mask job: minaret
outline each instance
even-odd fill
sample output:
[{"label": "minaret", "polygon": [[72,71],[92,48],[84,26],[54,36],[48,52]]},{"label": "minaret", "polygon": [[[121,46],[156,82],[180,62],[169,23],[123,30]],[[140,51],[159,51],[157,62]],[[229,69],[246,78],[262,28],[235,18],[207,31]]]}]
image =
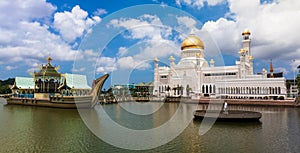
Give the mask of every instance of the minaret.
[{"label": "minaret", "polygon": [[254,74],[253,65],[253,60],[254,60],[253,56],[250,55],[249,57],[250,69],[250,75],[253,75]]},{"label": "minaret", "polygon": [[214,67],[214,64],[215,62],[212,58],[210,61],[210,67]]},{"label": "minaret", "polygon": [[173,68],[175,65],[175,61],[174,63],[175,59],[173,56],[170,56],[169,59],[170,63],[170,67]]},{"label": "minaret", "polygon": [[158,95],[159,91],[158,93],[159,85],[159,81],[158,66],[158,62],[159,62],[158,58],[154,58],[153,62],[154,60],[154,81],[153,85],[154,83],[153,95]]},{"label": "minaret", "polygon": [[246,74],[246,70],[245,65],[246,67],[245,61],[246,63],[245,58],[246,53],[244,49],[243,48],[239,50],[241,51],[239,52],[240,56],[240,78],[245,78]]},{"label": "minaret", "polygon": [[274,71],[272,63],[272,58],[270,61],[270,78],[274,78],[274,76],[273,71]]},{"label": "minaret", "polygon": [[250,56],[251,54],[250,45],[251,41],[250,37],[251,33],[249,29],[245,29],[242,33],[243,38],[242,42],[243,44],[243,49],[245,50],[246,54],[246,55]]}]

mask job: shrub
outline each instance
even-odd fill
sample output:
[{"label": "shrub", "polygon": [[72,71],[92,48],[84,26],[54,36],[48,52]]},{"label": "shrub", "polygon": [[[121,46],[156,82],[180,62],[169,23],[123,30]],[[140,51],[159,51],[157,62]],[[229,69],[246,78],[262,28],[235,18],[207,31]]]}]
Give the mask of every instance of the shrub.
[{"label": "shrub", "polygon": [[284,98],[285,97],[281,96],[277,99],[282,100],[284,100]]}]

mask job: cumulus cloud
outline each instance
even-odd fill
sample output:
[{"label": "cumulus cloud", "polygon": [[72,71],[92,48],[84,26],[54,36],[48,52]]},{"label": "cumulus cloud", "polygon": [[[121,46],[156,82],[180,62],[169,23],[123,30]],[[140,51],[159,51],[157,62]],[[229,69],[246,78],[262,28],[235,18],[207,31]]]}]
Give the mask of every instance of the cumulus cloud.
[{"label": "cumulus cloud", "polygon": [[241,33],[245,28],[249,28],[252,33],[252,43],[253,45],[252,52],[255,57],[260,59],[273,58],[290,61],[292,59],[300,58],[300,45],[298,42],[300,35],[295,34],[295,29],[299,29],[300,25],[300,20],[298,19],[300,15],[299,9],[300,7],[300,1],[296,0],[284,1],[279,1],[267,3],[262,3],[258,0],[241,1],[237,0],[229,0],[229,5],[230,11],[226,17],[228,18],[221,18],[216,21],[210,21],[204,24],[202,30],[207,30],[220,46],[220,48],[226,51],[232,50],[237,51],[242,46],[237,44],[241,44]]},{"label": "cumulus cloud", "polygon": [[100,8],[98,9],[94,12],[92,13],[96,16],[99,16],[109,13],[104,9]]},{"label": "cumulus cloud", "polygon": [[54,17],[54,21],[53,25],[55,29],[59,32],[64,40],[69,43],[73,42],[79,37],[90,30],[92,26],[101,21],[101,18],[98,16],[93,16],[92,18],[88,17],[88,13],[85,11],[81,9],[79,5],[77,5],[69,12],[67,11],[55,13]]},{"label": "cumulus cloud", "polygon": [[114,19],[106,26],[114,28],[121,28],[127,31],[123,38],[128,39],[136,40],[139,42],[130,48],[120,47],[118,52],[119,58],[117,61],[118,67],[122,69],[145,69],[150,67],[150,63],[153,59],[155,57],[161,58],[165,57],[169,55],[179,54],[179,51],[177,50],[179,47],[177,43],[169,39],[172,34],[172,28],[163,24],[159,17],[153,15],[145,14],[137,18],[126,18]]},{"label": "cumulus cloud", "polygon": [[[13,70],[17,67],[12,65],[24,64],[25,68],[29,71],[37,70],[37,63],[45,63],[45,57],[50,56],[57,61],[71,61],[75,59],[75,57],[79,58],[84,58],[84,52],[78,52],[74,50],[72,45],[62,38],[69,38],[68,40],[72,41],[70,37],[65,36],[69,33],[64,31],[65,25],[61,22],[61,28],[58,24],[54,24],[56,28],[66,33],[66,35],[54,33],[52,28],[50,27],[54,25],[50,20],[54,14],[60,14],[55,12],[57,8],[44,0],[29,0],[23,1],[19,0],[13,1],[4,0],[0,2],[0,61],[5,61],[0,63],[7,70]],[[70,23],[69,28],[76,35],[73,37],[79,37],[86,32],[88,32],[93,25],[101,20],[98,16],[88,17],[88,14],[77,6],[72,9],[74,12],[62,12],[65,16],[67,14],[71,16],[68,18],[64,16],[67,21],[70,17],[76,21]],[[77,32],[82,30],[83,32]],[[58,23],[58,20],[55,21]]]},{"label": "cumulus cloud", "polygon": [[116,70],[116,58],[112,57],[100,57],[97,59],[96,66],[96,73],[106,73],[111,72],[115,70]]},{"label": "cumulus cloud", "polygon": [[118,50],[117,56],[118,55],[119,56],[123,56],[127,54],[128,52],[128,48],[126,47],[120,47]]},{"label": "cumulus cloud", "polygon": [[121,28],[125,29],[129,31],[129,35],[125,36],[126,38],[133,39],[162,39],[165,37],[169,36],[171,33],[171,28],[166,26],[162,24],[160,18],[154,15],[145,14],[141,16],[135,19],[136,18],[132,18],[126,19],[128,18],[114,19],[109,22],[108,27]]},{"label": "cumulus cloud", "polygon": [[17,66],[9,66],[11,65],[5,67],[5,69],[9,71],[17,68]]},{"label": "cumulus cloud", "polygon": [[[27,60],[40,59],[51,54],[52,57],[59,60],[73,60],[76,53],[76,51],[71,49],[71,47],[63,42],[60,37],[48,31],[49,26],[43,25],[39,24],[41,23],[35,22],[31,22],[24,21],[17,23],[17,26],[13,29],[7,29],[5,33],[8,33],[8,39],[5,41],[0,41],[1,46],[0,49],[0,60],[10,59],[8,63],[22,62],[26,62]],[[0,40],[2,40],[1,37],[0,35]]]},{"label": "cumulus cloud", "polygon": [[37,19],[41,19],[50,17],[52,13],[56,10],[56,7],[51,4],[46,2],[46,0],[12,0],[14,1],[8,0],[1,0],[0,5],[0,26],[3,28],[8,28],[15,27],[15,23],[19,22],[20,21],[27,21]]},{"label": "cumulus cloud", "polygon": [[137,59],[131,56],[126,56],[128,57],[123,57],[118,60],[118,64],[121,69],[138,69],[142,70],[148,68],[150,66],[148,62],[147,64],[147,62],[140,59]]},{"label": "cumulus cloud", "polygon": [[176,4],[179,6],[186,5],[184,6],[192,7],[197,9],[201,9],[205,4],[205,3],[209,6],[213,6],[221,4],[227,1],[225,0],[175,0]]}]

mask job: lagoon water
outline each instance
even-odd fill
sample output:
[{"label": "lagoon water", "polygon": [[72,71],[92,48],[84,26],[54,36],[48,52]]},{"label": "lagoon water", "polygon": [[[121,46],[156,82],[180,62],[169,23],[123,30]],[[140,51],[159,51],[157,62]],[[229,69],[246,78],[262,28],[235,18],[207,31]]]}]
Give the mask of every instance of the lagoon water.
[{"label": "lagoon water", "polygon": [[[102,141],[89,130],[82,120],[77,110],[34,107],[6,105],[4,106],[0,105],[0,152],[99,152],[196,152],[241,152],[245,153],[262,152],[300,152],[300,108],[266,107],[230,106],[229,109],[250,110],[258,111],[264,114],[258,123],[215,123],[211,129],[201,137],[198,133],[201,121],[196,120],[192,120],[184,131],[180,135],[170,142],[157,148],[144,151],[135,151],[118,148]],[[162,105],[156,113],[148,115],[137,115],[131,114],[124,109],[120,109],[120,104],[100,105],[95,107],[103,107],[109,116],[121,125],[131,128],[140,130],[153,128],[161,125],[172,117],[177,109],[184,109],[183,117],[192,115],[195,107],[204,107],[191,104],[184,104],[178,108],[179,104],[173,103],[160,104],[158,103],[147,103],[154,106]],[[136,103],[131,102],[121,104],[129,107]],[[177,124],[181,124],[179,120]]]}]

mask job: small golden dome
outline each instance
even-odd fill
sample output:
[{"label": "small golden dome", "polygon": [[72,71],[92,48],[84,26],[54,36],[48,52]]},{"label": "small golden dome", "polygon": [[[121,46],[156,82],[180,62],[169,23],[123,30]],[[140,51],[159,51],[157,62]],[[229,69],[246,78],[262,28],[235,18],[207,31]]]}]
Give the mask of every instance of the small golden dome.
[{"label": "small golden dome", "polygon": [[158,58],[156,56],[154,59],[154,62],[159,62]]},{"label": "small golden dome", "polygon": [[245,51],[242,47],[242,50],[241,48],[239,53],[241,54],[245,52]]},{"label": "small golden dome", "polygon": [[193,35],[191,35],[185,39],[182,43],[181,46],[181,50],[192,48],[195,48],[204,49],[204,44],[201,39],[200,40],[197,36]]},{"label": "small golden dome", "polygon": [[251,33],[249,29],[245,29],[242,34],[243,35],[251,35]]},{"label": "small golden dome", "polygon": [[249,60],[253,60],[254,59],[253,56],[249,56]]},{"label": "small golden dome", "polygon": [[46,59],[48,62],[49,63],[50,63],[52,59],[49,55]]},{"label": "small golden dome", "polygon": [[170,56],[169,59],[170,61],[174,61],[176,59],[172,56]]}]

